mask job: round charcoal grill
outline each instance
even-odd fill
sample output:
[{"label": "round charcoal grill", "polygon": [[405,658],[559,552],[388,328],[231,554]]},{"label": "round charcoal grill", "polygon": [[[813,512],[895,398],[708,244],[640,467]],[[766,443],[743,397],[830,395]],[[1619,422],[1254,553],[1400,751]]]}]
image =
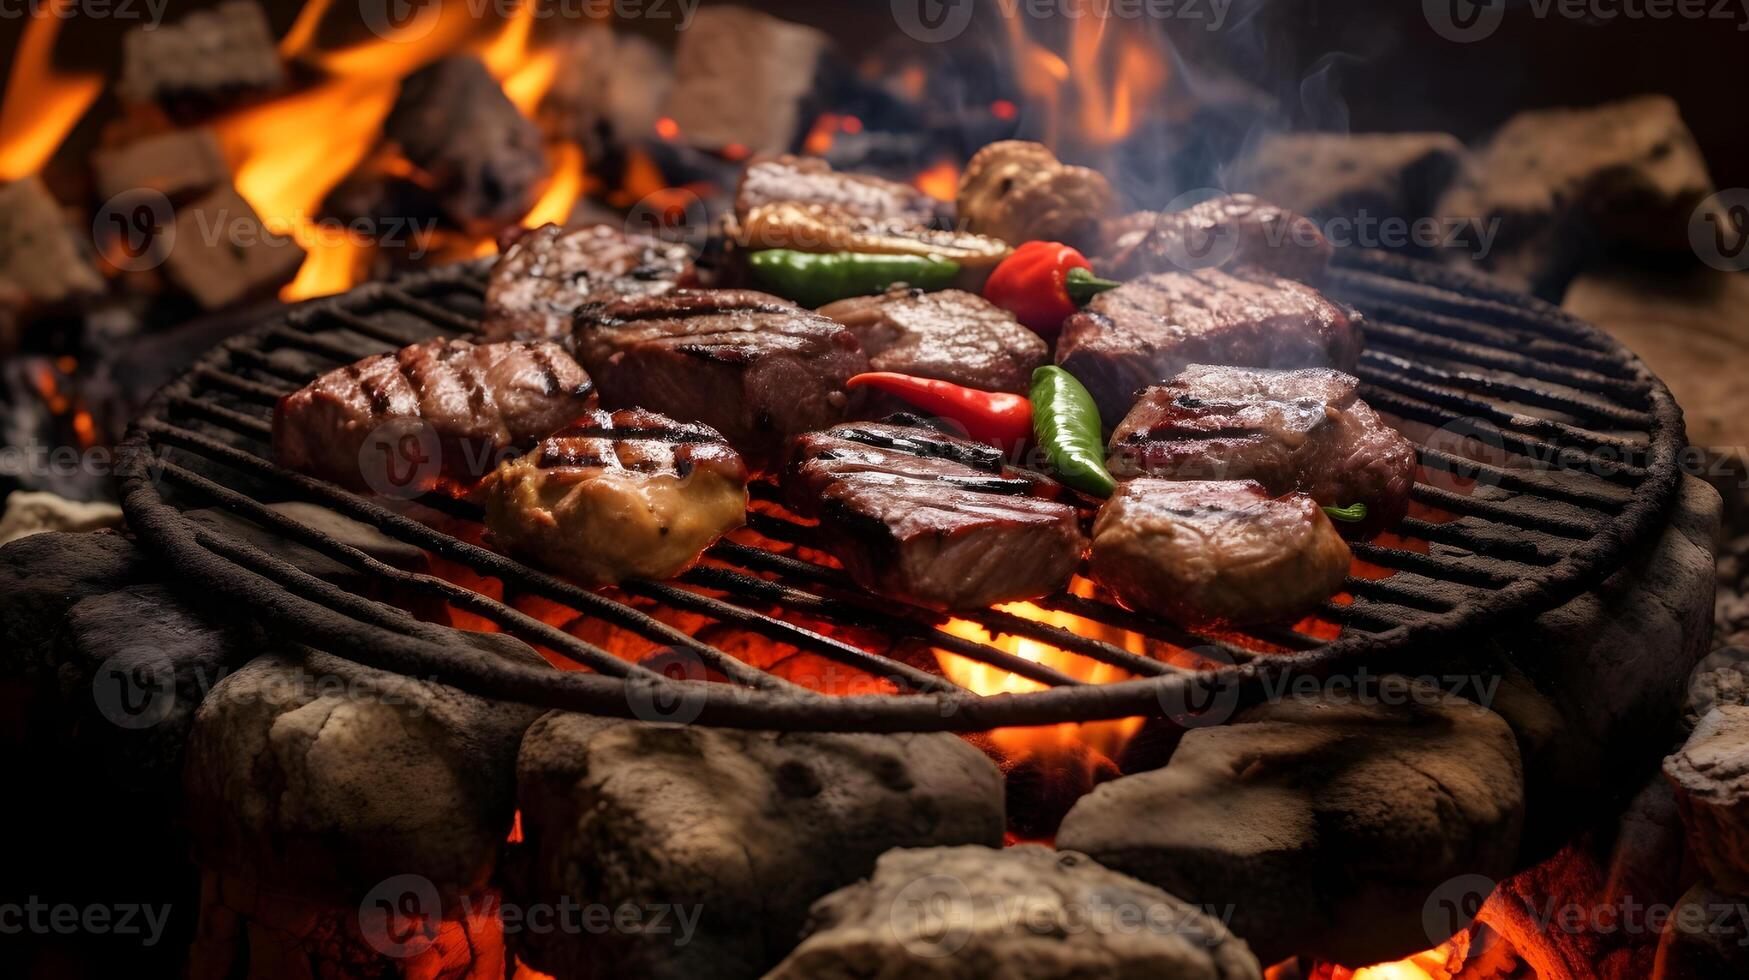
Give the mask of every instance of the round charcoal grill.
[{"label": "round charcoal grill", "polygon": [[[1683,436],[1679,411],[1666,388],[1629,350],[1556,308],[1464,274],[1371,253],[1349,253],[1333,272],[1326,290],[1366,314],[1361,396],[1417,435],[1422,470],[1460,479],[1467,493],[1424,482],[1413,491],[1418,508],[1383,540],[1354,545],[1355,556],[1376,571],[1352,577],[1312,624],[1206,637],[1081,594],[1061,594],[1033,604],[1098,628],[1073,631],[1001,610],[955,614],[993,636],[1016,635],[1113,668],[1127,679],[1095,684],[954,630],[942,615],[860,592],[835,565],[808,560],[809,527],[775,507],[770,486],[755,485],[750,531],[713,547],[704,563],[672,582],[631,582],[609,593],[590,591],[464,540],[479,514],[471,505],[433,494],[412,508],[363,497],[275,465],[268,443],[274,401],[332,367],[436,335],[466,336],[478,330],[485,266],[461,265],[304,304],[215,349],[152,401],[122,448],[123,507],[140,540],[196,588],[222,596],[287,638],[374,667],[440,681],[481,695],[559,709],[737,727],[827,731],[960,731],[1162,714],[1224,690],[1249,698],[1302,674],[1326,676],[1363,670],[1437,674],[1448,651],[1565,601],[1601,581],[1657,530],[1676,489]],[[666,664],[696,667],[678,678],[630,661],[504,603],[445,579],[392,567],[267,504],[295,500],[318,503],[503,585],[507,595],[536,597],[575,611],[578,619],[667,648]],[[184,512],[215,505],[371,577],[397,596],[439,601],[495,622],[505,632],[590,668],[560,671],[511,661],[391,605],[340,588]],[[721,648],[770,641],[887,679],[898,693],[827,697],[748,664]],[[1035,682],[1037,691],[979,697],[935,668],[930,649],[946,651]],[[1149,656],[1109,639],[1113,630],[1195,655],[1188,658]],[[685,632],[648,613],[654,605],[713,625]]]}]

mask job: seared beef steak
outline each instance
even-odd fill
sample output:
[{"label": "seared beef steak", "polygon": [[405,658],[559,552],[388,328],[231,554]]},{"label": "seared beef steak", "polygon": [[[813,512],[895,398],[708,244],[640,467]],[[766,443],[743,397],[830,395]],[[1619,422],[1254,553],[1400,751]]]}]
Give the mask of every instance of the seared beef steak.
[{"label": "seared beef steak", "polygon": [[836,172],[824,159],[786,155],[755,160],[744,170],[737,188],[734,209],[737,219],[744,221],[755,207],[782,202],[828,205],[845,214],[868,218],[888,219],[919,226],[935,225],[941,207],[935,200],[910,185],[871,176]]},{"label": "seared beef steak", "polygon": [[1095,263],[1101,275],[1119,279],[1129,279],[1152,273],[1250,265],[1302,282],[1314,283],[1322,276],[1335,250],[1312,220],[1244,193],[1216,198],[1178,212],[1138,212],[1105,223],[1106,250]]},{"label": "seared beef steak", "polygon": [[1091,561],[1091,576],[1132,609],[1158,614],[1188,626],[1289,622],[1304,616],[1340,589],[1352,559],[1348,548],[1316,502],[1299,494],[1274,499],[1255,481],[1180,482],[1143,478],[1123,482],[1095,520]]},{"label": "seared beef steak", "polygon": [[1356,378],[1324,367],[1284,371],[1193,365],[1167,383],[1147,389],[1113,434],[1108,467],[1119,477],[1146,475],[1182,480],[1255,479],[1274,495],[1302,491],[1324,506],[1366,505],[1369,517],[1359,530],[1388,528],[1404,515],[1415,477],[1416,457],[1413,445],[1356,396]]},{"label": "seared beef steak", "polygon": [[845,299],[820,308],[819,312],[845,325],[857,336],[872,369],[943,380],[981,389],[1026,393],[1033,370],[1049,362],[1049,348],[1039,336],[1017,322],[1012,314],[974,294],[958,290],[931,292],[896,287],[883,295]]},{"label": "seared beef steak", "polygon": [[1351,372],[1361,349],[1358,314],[1325,298],[1311,287],[1257,270],[1241,268],[1230,273],[1214,269],[1154,274],[1102,293],[1066,322],[1057,348],[1057,362],[1086,384],[1108,423],[1124,416],[1141,388],[1171,377],[1192,363],[1281,368],[1327,366]]},{"label": "seared beef steak", "polygon": [[747,469],[739,456],[714,430],[699,424],[679,423],[652,412],[632,409],[612,412],[597,410],[541,441],[531,452],[504,463],[482,488],[487,524],[495,543],[590,585],[614,584],[626,578],[669,578],[692,564],[706,547],[744,521]]},{"label": "seared beef steak", "polygon": [[484,331],[489,339],[558,339],[568,336],[574,314],[583,305],[663,293],[692,280],[694,271],[687,247],[605,225],[568,230],[549,224],[521,233],[494,266],[487,286]]},{"label": "seared beef steak", "polygon": [[823,428],[843,419],[849,401],[844,382],[868,366],[854,335],[840,324],[768,294],[742,290],[682,291],[588,308],[578,315],[574,338],[578,357],[598,382],[605,406],[644,407],[682,420],[702,422],[716,429],[757,469],[769,464],[791,435]]},{"label": "seared beef steak", "polygon": [[281,399],[274,414],[272,439],[276,457],[287,467],[316,475],[355,489],[414,494],[432,488],[440,476],[472,481],[491,469],[510,447],[529,445],[594,406],[596,393],[588,375],[560,346],[549,342],[509,342],[479,345],[440,338],[370,357],[323,375],[306,387]]},{"label": "seared beef steak", "polygon": [[1000,453],[987,446],[953,438],[921,425],[902,423],[899,418],[887,423],[851,423],[796,438],[783,477],[786,500],[797,513],[819,519],[824,544],[860,585],[873,591],[937,609],[973,608],[1050,594],[1066,586],[1087,546],[1074,507],[1051,498],[1060,488],[1039,476],[1006,470]]}]

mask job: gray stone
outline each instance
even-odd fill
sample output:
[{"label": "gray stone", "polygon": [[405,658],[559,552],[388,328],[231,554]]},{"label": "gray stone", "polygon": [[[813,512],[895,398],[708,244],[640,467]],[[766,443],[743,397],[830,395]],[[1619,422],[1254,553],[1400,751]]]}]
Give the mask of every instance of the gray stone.
[{"label": "gray stone", "polygon": [[1705,162],[1674,101],[1665,96],[1645,96],[1592,108],[1525,111],[1508,120],[1438,207],[1442,218],[1497,223],[1498,234],[1480,265],[1502,278],[1556,297],[1570,276],[1610,245],[1687,252],[1690,214],[1714,191]]},{"label": "gray stone", "polygon": [[1000,850],[971,846],[889,851],[881,856],[870,879],[832,893],[814,904],[806,940],[768,976],[766,980],[894,980],[913,977],[966,980],[990,977],[1039,980],[1079,977],[1127,978],[1134,980],[1240,980],[1262,977],[1258,960],[1220,922],[1158,888],[1102,867],[1084,855],[1031,844]]},{"label": "gray stone", "polygon": [[10,682],[39,683],[52,674],[52,659],[48,654],[69,608],[83,598],[100,595],[146,579],[149,573],[148,563],[128,539],[114,532],[88,533],[52,532],[25,537],[0,548],[0,676]]},{"label": "gray stone", "polygon": [[92,153],[92,171],[98,194],[104,201],[129,191],[148,189],[165,195],[175,201],[206,192],[230,183],[231,173],[221,148],[209,129],[189,129],[151,135],[122,146],[102,148]]},{"label": "gray stone", "polygon": [[155,103],[179,118],[197,115],[278,86],[284,76],[267,15],[254,0],[228,0],[207,10],[197,11],[173,25],[151,24],[128,31],[124,38],[121,72],[115,89],[124,100],[134,103]]},{"label": "gray stone", "polygon": [[557,976],[748,977],[772,966],[797,943],[809,903],[872,872],[878,855],[893,847],[968,844],[999,845],[1004,831],[1002,777],[986,756],[952,735],[783,734],[651,724],[553,712],[530,729],[519,758],[518,801],[522,814],[527,866],[506,889],[510,902],[533,904],[667,905],[696,918],[696,934],[688,936],[672,923],[666,930],[618,931],[578,943],[568,936],[527,931],[516,936],[518,954],[534,968]]},{"label": "gray stone", "polygon": [[35,304],[57,304],[102,293],[105,287],[103,279],[82,252],[59,206],[39,177],[31,176],[0,186],[0,278]]},{"label": "gray stone", "polygon": [[675,77],[662,114],[676,122],[680,140],[691,146],[715,151],[734,144],[754,153],[788,152],[808,121],[803,114],[805,101],[813,93],[817,68],[831,41],[820,31],[742,6],[714,6],[699,11],[691,28],[681,33],[675,54]]},{"label": "gray stone", "polygon": [[1715,708],[1726,704],[1737,705],[1749,705],[1749,649],[1733,645],[1714,650],[1701,660],[1691,673],[1683,713],[1684,735],[1691,733],[1700,720]]},{"label": "gray stone", "polygon": [[1703,717],[1683,747],[1664,762],[1664,772],[1675,790],[1687,834],[1689,852],[1717,886],[1737,894],[1749,893],[1749,705],[1721,705]]},{"label": "gray stone", "polygon": [[1749,897],[1724,893],[1703,882],[1693,886],[1671,912],[1670,927],[1665,931],[1657,951],[1653,980],[1720,980],[1724,978],[1749,976]]},{"label": "gray stone", "polygon": [[523,732],[539,713],[526,707],[492,702],[431,682],[373,670],[312,651],[301,659],[278,655],[261,656],[219,683],[197,713],[186,760],[187,816],[202,867],[269,884],[280,894],[351,903],[392,876],[412,875],[427,879],[446,902],[485,885],[512,821],[515,755]]},{"label": "gray stone", "polygon": [[1166,768],[1106,782],[1080,801],[1062,823],[1056,842],[1205,907],[1232,908],[1231,928],[1250,943],[1264,963],[1300,953],[1355,966],[1406,957],[1448,938],[1429,934],[1423,913],[1430,894],[1462,874],[1502,878],[1513,868],[1524,804],[1519,754],[1511,728],[1495,713],[1421,683],[1387,676],[1374,694],[1341,697],[1333,691],[1266,702],[1243,713],[1230,725],[1189,731]]},{"label": "gray stone", "polygon": [[70,500],[45,491],[15,491],[6,497],[4,514],[0,514],[0,547],[31,534],[59,531],[80,532],[119,528],[123,521],[122,511],[116,505],[104,502],[87,502]]},{"label": "gray stone", "polygon": [[163,271],[169,280],[206,310],[213,310],[246,300],[270,296],[295,276],[307,254],[293,238],[271,232],[248,202],[228,183],[175,210],[173,236],[164,255]]},{"label": "gray stone", "polygon": [[1438,199],[1464,167],[1467,153],[1461,141],[1446,133],[1280,133],[1266,136],[1234,165],[1227,184],[1234,190],[1251,192],[1271,202],[1317,218],[1366,216],[1374,220],[1390,218],[1412,221],[1433,214]]}]

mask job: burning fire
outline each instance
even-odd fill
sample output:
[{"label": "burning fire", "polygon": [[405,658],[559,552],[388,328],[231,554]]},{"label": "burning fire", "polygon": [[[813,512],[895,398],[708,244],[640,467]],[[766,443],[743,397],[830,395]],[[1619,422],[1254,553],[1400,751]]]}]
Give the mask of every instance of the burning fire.
[{"label": "burning fire", "polygon": [[4,105],[0,107],[0,182],[18,179],[39,171],[101,92],[104,80],[100,74],[65,74],[56,72],[52,64],[53,48],[73,0],[52,0],[24,28],[6,84]]},{"label": "burning fire", "polygon": [[[1064,19],[1070,27],[1065,55],[1030,35],[1028,17],[1006,17],[1010,46],[1028,104],[1043,109],[1043,141],[1057,149],[1064,140],[1077,141],[1096,149],[1110,146],[1129,136],[1137,126],[1141,109],[1164,90],[1169,62],[1163,40],[1145,20],[1110,16],[1109,0],[1067,0]],[[1000,118],[1014,106],[991,107]]]}]

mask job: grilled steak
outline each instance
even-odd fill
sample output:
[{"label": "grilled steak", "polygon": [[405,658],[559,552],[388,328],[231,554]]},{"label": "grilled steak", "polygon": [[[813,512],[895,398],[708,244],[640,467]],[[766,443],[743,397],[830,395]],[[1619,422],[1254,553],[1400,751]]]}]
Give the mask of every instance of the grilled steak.
[{"label": "grilled steak", "polygon": [[745,522],[747,470],[742,460],[717,432],[704,425],[681,423],[645,410],[594,411],[540,442],[530,453],[503,463],[481,488],[488,527],[496,544],[590,585],[613,584],[627,578],[668,578],[686,569],[720,536]]},{"label": "grilled steak", "polygon": [[974,294],[957,290],[934,292],[896,288],[882,295],[845,299],[820,308],[819,312],[847,326],[857,337],[873,370],[897,372],[991,390],[1026,393],[1034,369],[1050,362],[1049,348],[1039,336],[1017,322],[1012,314]]},{"label": "grilled steak", "polygon": [[872,176],[838,173],[823,159],[785,155],[753,161],[743,172],[737,190],[733,209],[738,220],[744,221],[755,207],[784,202],[827,205],[845,214],[868,218],[887,219],[919,226],[935,225],[941,207],[933,198],[909,185]]},{"label": "grilled steak", "polygon": [[1405,514],[1417,464],[1413,445],[1356,396],[1357,379],[1332,369],[1314,368],[1286,371],[1193,365],[1167,383],[1147,389],[1112,435],[1109,466],[1117,477],[1144,475],[1181,480],[1256,479],[1272,494],[1303,492],[1323,506],[1367,505],[1368,517],[1358,531],[1390,527]]},{"label": "grilled steak", "polygon": [[1139,212],[1105,223],[1106,254],[1095,263],[1102,275],[1123,280],[1152,273],[1250,265],[1302,282],[1314,283],[1321,277],[1335,251],[1316,224],[1307,218],[1244,193],[1216,198],[1178,212]]},{"label": "grilled steak", "polygon": [[507,449],[531,444],[595,405],[595,391],[589,377],[561,347],[549,342],[511,342],[481,345],[439,338],[368,358],[328,373],[279,401],[274,415],[272,437],[275,455],[283,465],[354,488],[389,494],[416,494],[435,486],[439,477],[473,481],[493,468]]},{"label": "grilled steak", "polygon": [[692,280],[694,271],[687,247],[601,224],[569,231],[551,223],[522,233],[505,251],[492,270],[486,293],[484,332],[489,339],[554,339],[568,336],[575,311],[586,304],[665,293]]},{"label": "grilled steak", "polygon": [[1133,609],[1158,614],[1190,627],[1285,622],[1303,617],[1340,589],[1352,555],[1318,504],[1302,494],[1273,499],[1256,481],[1180,482],[1144,478],[1123,482],[1095,520],[1090,568],[1093,578]]},{"label": "grilled steak", "polygon": [[605,406],[644,407],[682,420],[703,422],[719,431],[754,467],[762,468],[774,458],[789,436],[841,422],[849,402],[844,382],[868,365],[852,333],[836,322],[767,294],[744,290],[682,291],[588,308],[578,316],[575,335],[576,354],[599,384]]},{"label": "grilled steak", "polygon": [[1057,361],[1089,387],[1106,421],[1119,419],[1129,410],[1139,389],[1171,377],[1192,363],[1282,368],[1329,366],[1351,372],[1361,350],[1357,313],[1327,299],[1309,286],[1243,267],[1230,272],[1214,269],[1153,274],[1100,294],[1066,322],[1057,348]]},{"label": "grilled steak", "polygon": [[782,478],[787,501],[796,512],[819,520],[823,543],[860,585],[875,592],[938,609],[973,608],[1049,594],[1066,586],[1086,546],[1074,507],[1052,498],[1060,488],[1041,477],[1005,469],[1000,453],[986,446],[947,436],[901,415],[885,423],[850,423],[796,438]]}]

